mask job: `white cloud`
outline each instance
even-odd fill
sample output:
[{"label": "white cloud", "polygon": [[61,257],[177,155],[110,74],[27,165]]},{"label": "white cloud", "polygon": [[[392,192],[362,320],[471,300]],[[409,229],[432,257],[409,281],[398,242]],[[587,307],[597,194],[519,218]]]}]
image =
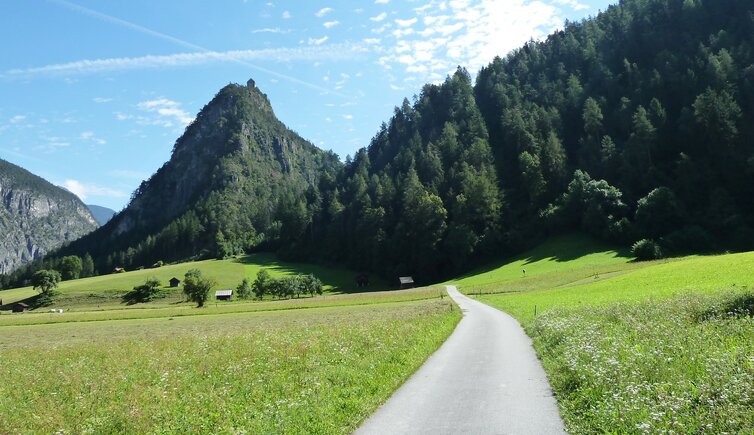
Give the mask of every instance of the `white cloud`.
[{"label": "white cloud", "polygon": [[393,20],[397,27],[390,31],[384,26],[374,28],[371,32],[383,35],[381,44],[383,56],[378,61],[384,68],[389,70],[400,67],[407,73],[417,77],[422,81],[441,81],[459,65],[467,67],[472,73],[492,61],[495,56],[503,56],[532,38],[539,39],[561,26],[564,18],[559,8],[553,2],[574,6],[579,0],[554,0],[547,2],[540,0],[480,0],[472,2],[468,0],[431,0],[423,6],[413,9],[417,16]]},{"label": "white cloud", "polygon": [[290,12],[290,11],[287,10],[283,12],[281,16],[283,20],[284,19],[290,19],[292,16]]},{"label": "white cloud", "polygon": [[384,20],[387,16],[387,13],[383,12],[375,16],[370,18],[370,20],[376,22],[380,22]]},{"label": "white cloud", "polygon": [[137,107],[142,110],[151,113],[156,114],[155,124],[167,127],[173,127],[176,123],[181,126],[185,126],[191,123],[194,119],[187,112],[181,109],[179,103],[165,98],[157,98],[159,99],[150,100],[139,103]]},{"label": "white cloud", "polygon": [[107,103],[112,101],[112,98],[96,97],[92,100],[96,103],[100,104]]},{"label": "white cloud", "polygon": [[336,26],[340,24],[339,21],[335,20],[334,21],[330,21],[323,23],[323,26],[328,29]]},{"label": "white cloud", "polygon": [[410,19],[404,20],[397,19],[396,18],[395,23],[402,27],[407,27],[411,26],[417,22],[419,20],[415,17]]},{"label": "white cloud", "polygon": [[353,115],[349,114],[346,114],[342,115],[343,118],[347,120],[351,120],[353,119]]},{"label": "white cloud", "polygon": [[21,122],[25,120],[26,118],[26,116],[20,115],[16,115],[9,119],[11,124],[16,124]]},{"label": "white cloud", "polygon": [[80,139],[84,141],[88,141],[93,142],[99,145],[103,145],[107,143],[106,140],[96,137],[94,133],[90,131],[85,131],[80,134]]},{"label": "white cloud", "polygon": [[77,196],[82,200],[86,200],[90,196],[102,196],[116,198],[123,198],[128,197],[128,194],[124,192],[90,183],[86,183],[73,179],[67,179],[62,184],[62,186]]},{"label": "white cloud", "polygon": [[329,38],[328,36],[324,36],[324,37],[317,39],[312,38],[308,38],[308,44],[311,45],[317,46],[321,45],[326,42]]},{"label": "white cloud", "polygon": [[255,29],[250,32],[254,34],[261,33],[266,33],[283,34],[288,33],[291,31],[289,30],[283,30],[278,27],[274,27],[276,28],[265,28]]},{"label": "white cloud", "polygon": [[321,18],[334,11],[335,10],[329,7],[326,7],[319,10],[319,11],[315,13],[316,16]]},{"label": "white cloud", "polygon": [[565,6],[570,6],[573,10],[577,11],[586,10],[590,9],[590,6],[586,4],[580,2],[576,0],[551,0],[554,2],[553,3]]},{"label": "white cloud", "polygon": [[388,4],[390,0],[375,0],[375,4]]},{"label": "white cloud", "polygon": [[71,144],[65,139],[59,137],[53,136],[42,136],[40,140],[44,141],[40,144],[33,147],[34,150],[49,154],[49,153],[53,153],[60,149],[69,147]]},{"label": "white cloud", "polygon": [[376,38],[367,38],[362,40],[364,41],[363,42],[370,45],[376,45],[380,44],[381,40],[382,39]]}]

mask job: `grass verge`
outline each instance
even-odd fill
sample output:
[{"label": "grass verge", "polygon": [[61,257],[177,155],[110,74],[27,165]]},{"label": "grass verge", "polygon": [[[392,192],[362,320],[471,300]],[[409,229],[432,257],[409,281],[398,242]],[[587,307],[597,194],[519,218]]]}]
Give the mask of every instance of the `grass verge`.
[{"label": "grass verge", "polygon": [[623,303],[602,307],[567,311],[553,310],[536,319],[527,328],[548,373],[569,430],[573,433],[754,433],[754,318],[754,293],[740,290],[712,296],[695,294],[659,302]]}]

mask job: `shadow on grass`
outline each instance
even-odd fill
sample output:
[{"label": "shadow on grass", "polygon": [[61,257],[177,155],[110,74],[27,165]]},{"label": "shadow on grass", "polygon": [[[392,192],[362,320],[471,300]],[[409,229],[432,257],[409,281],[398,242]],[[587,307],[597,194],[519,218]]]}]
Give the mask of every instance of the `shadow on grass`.
[{"label": "shadow on grass", "polygon": [[[246,265],[255,265],[265,268],[288,274],[313,274],[323,282],[323,284],[331,286],[330,293],[340,294],[344,294],[368,292],[390,290],[391,288],[381,279],[370,275],[370,284],[366,287],[359,288],[356,283],[356,278],[359,273],[344,269],[340,266],[334,265],[321,265],[301,263],[287,262],[280,260],[272,254],[266,253],[253,253],[234,260],[238,263]],[[249,279],[253,281],[254,276],[250,276]]]},{"label": "shadow on grass", "polygon": [[37,294],[33,296],[20,300],[11,303],[0,305],[0,311],[11,311],[13,307],[20,303],[26,304],[29,310],[33,310],[50,306],[55,303],[56,299],[60,296],[59,292],[53,295]]},{"label": "shadow on grass", "polygon": [[540,245],[522,254],[493,262],[464,274],[455,279],[462,279],[493,271],[513,262],[522,261],[524,266],[544,260],[559,262],[570,262],[591,254],[615,251],[615,258],[624,258],[628,260],[633,258],[629,248],[613,246],[596,240],[588,236],[576,233],[554,237]]}]

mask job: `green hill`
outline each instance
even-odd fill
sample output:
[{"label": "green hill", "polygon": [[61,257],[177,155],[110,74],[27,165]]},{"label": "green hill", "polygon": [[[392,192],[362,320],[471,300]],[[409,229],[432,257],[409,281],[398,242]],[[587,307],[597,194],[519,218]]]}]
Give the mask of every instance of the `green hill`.
[{"label": "green hill", "polygon": [[[183,280],[184,274],[191,269],[200,269],[204,275],[215,279],[217,283],[214,289],[235,289],[244,278],[254,279],[258,271],[263,268],[268,270],[272,276],[277,277],[294,274],[313,274],[323,281],[327,294],[349,293],[358,289],[355,282],[356,273],[342,268],[281,261],[273,255],[260,253],[223,260],[208,260],[167,265],[157,268],[110,274],[62,282],[57,290],[61,293],[53,306],[71,309],[87,309],[126,308],[121,300],[121,296],[136,286],[143,284],[149,278],[157,278],[166,290],[170,290],[168,281],[174,277]],[[13,303],[36,296],[37,292],[30,287],[0,291],[0,297],[8,310]],[[182,300],[181,288],[176,288],[167,297],[148,304],[140,304],[134,308],[145,307],[156,307],[174,304]],[[367,291],[385,290],[390,287],[383,280],[372,278]]]}]

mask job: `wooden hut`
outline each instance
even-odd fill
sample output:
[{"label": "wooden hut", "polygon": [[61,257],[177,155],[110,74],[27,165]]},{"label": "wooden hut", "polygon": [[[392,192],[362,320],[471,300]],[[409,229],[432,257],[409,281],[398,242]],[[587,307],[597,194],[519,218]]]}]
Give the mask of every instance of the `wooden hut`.
[{"label": "wooden hut", "polygon": [[21,313],[27,311],[29,307],[28,305],[22,302],[18,302],[20,303],[15,304],[12,309],[12,312],[17,313]]},{"label": "wooden hut", "polygon": [[408,276],[409,277],[399,277],[400,285],[400,289],[404,289],[413,288],[414,286],[414,281],[412,277]]},{"label": "wooden hut", "polygon": [[178,287],[181,281],[178,278],[174,277],[170,279],[169,282],[171,288],[175,288]]},{"label": "wooden hut", "polygon": [[215,296],[217,300],[223,300],[227,301],[230,300],[233,292],[233,290],[229,289],[225,289],[227,290],[218,290],[215,292]]}]

